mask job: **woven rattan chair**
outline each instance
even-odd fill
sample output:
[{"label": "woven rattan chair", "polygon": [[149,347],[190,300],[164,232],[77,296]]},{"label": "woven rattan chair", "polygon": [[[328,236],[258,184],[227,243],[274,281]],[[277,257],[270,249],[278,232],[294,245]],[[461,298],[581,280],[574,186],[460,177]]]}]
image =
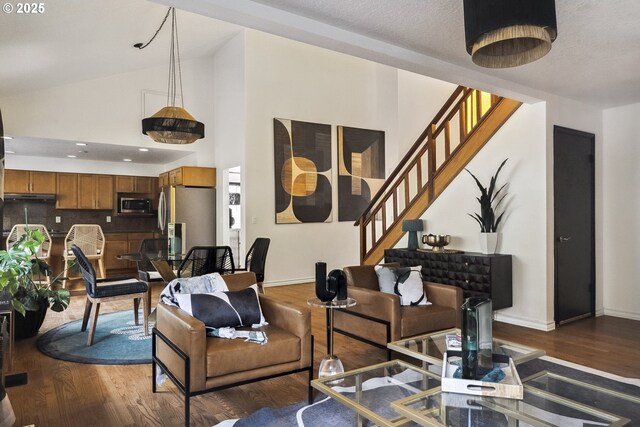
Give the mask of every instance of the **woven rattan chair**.
[{"label": "woven rattan chair", "polygon": [[228,246],[194,246],[188,251],[187,255],[178,268],[177,277],[193,277],[216,272],[223,274],[230,274],[235,272],[235,268],[231,248]]},{"label": "woven rattan chair", "polygon": [[71,246],[76,245],[81,250],[88,260],[97,260],[99,273],[98,279],[102,279],[106,277],[103,259],[104,253],[105,240],[104,235],[100,226],[96,224],[77,224],[72,225],[65,239],[63,256],[64,260],[64,268],[62,285],[65,289],[68,275],[69,262],[75,259]]},{"label": "woven rattan chair", "polygon": [[[27,228],[31,230],[35,229],[41,231],[44,236],[44,240],[35,256],[49,264],[50,262],[52,240],[47,228],[41,224],[15,224],[12,228],[6,240],[6,248],[9,249],[24,235]],[[50,283],[51,278],[45,273],[45,279],[47,283]]]},{"label": "woven rattan chair", "polygon": [[91,318],[91,323],[87,340],[87,346],[92,346],[101,302],[106,302],[124,299],[133,299],[134,305],[134,320],[136,325],[138,325],[138,310],[141,299],[143,303],[143,320],[145,336],[149,334],[148,326],[149,306],[147,303],[147,297],[148,287],[146,283],[133,278],[129,279],[99,280],[96,277],[95,271],[91,263],[78,246],[72,245],[71,250],[81,271],[86,287],[87,293],[87,297],[81,331],[86,331],[89,320]]}]

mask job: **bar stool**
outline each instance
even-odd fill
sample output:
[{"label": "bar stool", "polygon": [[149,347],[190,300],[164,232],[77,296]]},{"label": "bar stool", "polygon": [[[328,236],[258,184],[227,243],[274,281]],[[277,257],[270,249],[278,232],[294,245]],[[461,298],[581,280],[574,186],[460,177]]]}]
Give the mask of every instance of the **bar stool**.
[{"label": "bar stool", "polygon": [[[42,244],[39,248],[36,254],[37,258],[41,259],[49,264],[50,262],[52,239],[46,227],[41,224],[15,224],[12,228],[6,240],[6,248],[9,249],[24,235],[27,229],[41,231],[44,236],[44,240]],[[45,273],[45,279],[46,283],[50,283],[51,278]]]}]

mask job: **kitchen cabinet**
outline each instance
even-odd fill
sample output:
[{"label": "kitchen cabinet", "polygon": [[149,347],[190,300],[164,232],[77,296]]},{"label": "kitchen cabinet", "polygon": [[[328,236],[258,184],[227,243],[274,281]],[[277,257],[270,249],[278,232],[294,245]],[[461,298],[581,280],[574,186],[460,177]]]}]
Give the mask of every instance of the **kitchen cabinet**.
[{"label": "kitchen cabinet", "polygon": [[155,178],[151,177],[133,176],[116,176],[115,181],[116,193],[135,193],[152,194],[154,192],[155,182],[154,184]]},{"label": "kitchen cabinet", "polygon": [[78,175],[71,173],[57,173],[56,209],[78,209]]},{"label": "kitchen cabinet", "polygon": [[113,177],[109,175],[78,174],[78,209],[113,209]]},{"label": "kitchen cabinet", "polygon": [[187,186],[196,187],[215,188],[216,184],[216,169],[214,168],[195,167],[189,166],[179,167],[168,172],[169,185],[174,186]]},{"label": "kitchen cabinet", "polygon": [[21,170],[8,170],[5,171],[5,184],[4,191],[7,193],[32,194],[56,194],[56,172],[50,172],[31,171]]},{"label": "kitchen cabinet", "polygon": [[129,261],[117,259],[116,256],[129,252],[128,233],[105,233],[105,251],[104,258],[105,268],[107,271],[107,277],[110,277],[109,270],[118,270],[130,268]]},{"label": "kitchen cabinet", "polygon": [[169,176],[169,172],[163,172],[165,173],[161,173],[158,178],[158,187],[160,188],[164,188],[169,186],[170,185]]}]

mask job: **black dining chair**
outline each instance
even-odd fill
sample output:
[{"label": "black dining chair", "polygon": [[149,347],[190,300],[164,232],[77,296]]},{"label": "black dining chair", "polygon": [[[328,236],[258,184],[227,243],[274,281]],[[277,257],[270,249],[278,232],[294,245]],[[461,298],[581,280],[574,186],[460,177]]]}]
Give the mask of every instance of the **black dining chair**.
[{"label": "black dining chair", "polygon": [[250,271],[255,273],[258,284],[262,291],[262,282],[264,281],[264,277],[267,253],[270,245],[270,238],[258,237],[255,240],[246,255],[245,264],[244,268],[237,268],[238,271]]},{"label": "black dining chair", "polygon": [[231,248],[228,246],[194,246],[188,252],[185,258],[178,268],[177,277],[193,277],[216,272],[223,274],[230,274],[235,272],[235,267]]},{"label": "black dining chair", "polygon": [[134,322],[138,326],[138,310],[141,299],[143,302],[143,317],[144,331],[145,335],[149,334],[148,327],[149,307],[147,300],[148,285],[144,282],[134,278],[128,279],[97,279],[95,271],[91,263],[80,248],[76,245],[72,245],[71,250],[81,271],[86,287],[87,297],[81,329],[81,331],[85,331],[90,318],[91,320],[87,342],[87,346],[91,346],[93,342],[101,303],[111,301],[123,299],[132,299],[134,303]]}]

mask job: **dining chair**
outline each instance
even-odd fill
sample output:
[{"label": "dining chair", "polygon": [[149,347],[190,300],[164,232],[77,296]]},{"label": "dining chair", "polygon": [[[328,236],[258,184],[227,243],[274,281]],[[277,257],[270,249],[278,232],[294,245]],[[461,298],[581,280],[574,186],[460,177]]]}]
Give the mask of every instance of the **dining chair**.
[{"label": "dining chair", "polygon": [[144,334],[149,335],[148,327],[149,307],[147,301],[148,285],[144,282],[133,278],[108,280],[96,278],[96,274],[92,264],[88,258],[77,245],[72,245],[71,250],[81,271],[86,287],[87,297],[81,329],[81,331],[85,331],[90,320],[89,332],[87,340],[87,346],[91,346],[93,342],[101,303],[125,299],[133,299],[134,305],[134,319],[135,325],[139,325],[138,312],[141,299],[143,303],[143,316]]},{"label": "dining chair", "polygon": [[238,271],[250,271],[255,273],[260,291],[263,292],[263,288],[262,284],[264,280],[265,267],[267,254],[270,243],[270,238],[258,237],[255,240],[246,255],[245,264],[243,268],[237,268]]},{"label": "dining chair", "polygon": [[177,277],[192,277],[217,272],[221,274],[235,273],[235,267],[231,248],[228,246],[195,246],[190,249],[178,268]]},{"label": "dining chair", "polygon": [[147,303],[151,308],[151,283],[164,283],[163,279],[151,261],[166,254],[168,247],[168,242],[166,238],[150,238],[142,240],[139,250],[139,260],[137,261],[138,279],[147,283],[149,290],[148,294]]},{"label": "dining chair", "polygon": [[74,245],[81,249],[83,253],[88,260],[97,260],[99,272],[98,278],[102,279],[106,277],[104,264],[103,260],[105,243],[105,238],[100,225],[94,224],[73,224],[65,238],[63,255],[64,261],[64,267],[62,285],[65,289],[68,276],[69,262],[76,258],[72,250],[72,246]]},{"label": "dining chair", "polygon": [[[27,229],[41,231],[44,236],[44,240],[42,244],[39,248],[36,254],[36,257],[44,261],[48,264],[50,264],[51,249],[52,241],[51,237],[46,227],[41,224],[15,224],[12,228],[6,240],[6,248],[9,249],[24,235]],[[45,270],[45,282],[50,283],[51,278]]]}]

